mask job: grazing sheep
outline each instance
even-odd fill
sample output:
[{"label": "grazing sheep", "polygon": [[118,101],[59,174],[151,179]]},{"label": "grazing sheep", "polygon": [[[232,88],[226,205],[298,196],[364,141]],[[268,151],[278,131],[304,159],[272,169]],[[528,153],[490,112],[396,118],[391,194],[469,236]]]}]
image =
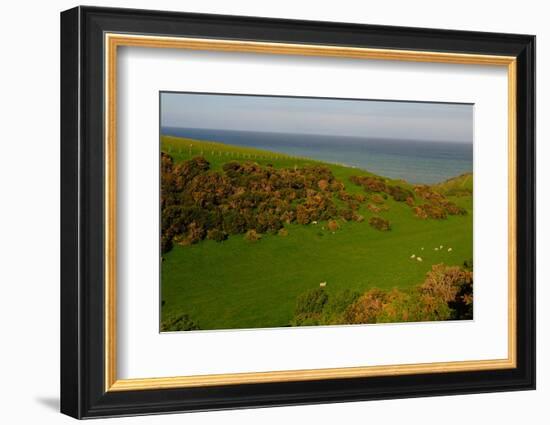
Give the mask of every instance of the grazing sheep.
[{"label": "grazing sheep", "polygon": [[448,252],[451,252],[452,250],[452,248],[448,248]]},{"label": "grazing sheep", "polygon": [[439,251],[439,248],[435,247],[437,248],[434,248],[435,251]]},{"label": "grazing sheep", "polygon": [[423,261],[421,257],[417,257],[417,259],[416,257],[417,261],[422,262]]},{"label": "grazing sheep", "polygon": [[412,259],[416,258],[415,257],[415,254],[413,254],[409,257]]},{"label": "grazing sheep", "polygon": [[314,225],[318,224],[318,222],[316,221],[312,221],[313,226]]},{"label": "grazing sheep", "polygon": [[424,247],[421,247],[422,252],[424,249]]},{"label": "grazing sheep", "polygon": [[441,249],[442,251],[443,247],[441,244],[439,248],[440,249]]},{"label": "grazing sheep", "polygon": [[321,282],[320,285],[320,287],[326,287],[327,283],[326,280],[325,282]]}]

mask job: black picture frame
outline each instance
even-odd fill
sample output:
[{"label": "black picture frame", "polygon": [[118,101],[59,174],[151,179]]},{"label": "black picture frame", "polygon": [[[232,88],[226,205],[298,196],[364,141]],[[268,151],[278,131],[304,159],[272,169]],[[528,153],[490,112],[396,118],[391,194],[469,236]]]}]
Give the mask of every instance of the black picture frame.
[{"label": "black picture frame", "polygon": [[[535,389],[535,36],[527,35],[458,31],[245,17],[89,7],[77,7],[61,13],[61,412],[76,418],[81,418],[321,403]],[[105,392],[104,289],[104,201],[105,173],[103,137],[104,133],[104,36],[106,32],[129,33],[289,43],[514,56],[517,62],[517,368],[510,369],[286,382],[113,392]]]}]

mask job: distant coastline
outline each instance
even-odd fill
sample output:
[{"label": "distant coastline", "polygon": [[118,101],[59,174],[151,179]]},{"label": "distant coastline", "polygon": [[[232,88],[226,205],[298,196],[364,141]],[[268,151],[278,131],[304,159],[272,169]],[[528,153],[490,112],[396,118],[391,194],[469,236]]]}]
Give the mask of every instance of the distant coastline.
[{"label": "distant coastline", "polygon": [[164,135],[193,138],[274,151],[293,156],[306,157],[317,160],[359,168],[394,179],[402,179],[415,184],[435,184],[464,173],[471,173],[473,169],[473,147],[472,143],[450,142],[441,143],[430,141],[358,138],[354,137],[281,133],[170,127],[163,127],[160,132]]}]

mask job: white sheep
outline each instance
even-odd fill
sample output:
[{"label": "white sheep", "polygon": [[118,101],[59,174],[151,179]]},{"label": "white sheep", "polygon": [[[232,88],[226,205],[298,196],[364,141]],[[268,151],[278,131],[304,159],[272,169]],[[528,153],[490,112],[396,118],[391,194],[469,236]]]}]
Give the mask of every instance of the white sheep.
[{"label": "white sheep", "polygon": [[313,226],[314,225],[318,224],[318,222],[316,221],[312,221]]},{"label": "white sheep", "polygon": [[409,257],[412,259],[414,259],[416,257],[415,254],[413,254]]},{"label": "white sheep", "polygon": [[452,250],[452,248],[448,248],[448,252],[451,252]]},{"label": "white sheep", "polygon": [[320,287],[326,287],[327,283],[326,280],[325,282],[321,282],[320,285]]},{"label": "white sheep", "polygon": [[439,251],[439,248],[435,247],[437,248],[434,248],[435,251]]},{"label": "white sheep", "polygon": [[421,257],[417,257],[417,259],[416,257],[417,261],[422,262],[423,261]]},{"label": "white sheep", "polygon": [[441,244],[439,248],[440,249],[441,249],[442,251],[443,247]]},{"label": "white sheep", "polygon": [[424,247],[421,247],[422,252],[424,249]]}]

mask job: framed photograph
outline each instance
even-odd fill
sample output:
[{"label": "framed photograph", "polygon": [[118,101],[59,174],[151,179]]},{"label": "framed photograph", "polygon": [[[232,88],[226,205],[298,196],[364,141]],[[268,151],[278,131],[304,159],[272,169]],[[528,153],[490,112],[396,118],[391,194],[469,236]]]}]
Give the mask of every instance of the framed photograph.
[{"label": "framed photograph", "polygon": [[535,36],[87,7],[78,7],[61,13],[61,246],[61,412],[79,418],[535,389],[535,112]]}]

